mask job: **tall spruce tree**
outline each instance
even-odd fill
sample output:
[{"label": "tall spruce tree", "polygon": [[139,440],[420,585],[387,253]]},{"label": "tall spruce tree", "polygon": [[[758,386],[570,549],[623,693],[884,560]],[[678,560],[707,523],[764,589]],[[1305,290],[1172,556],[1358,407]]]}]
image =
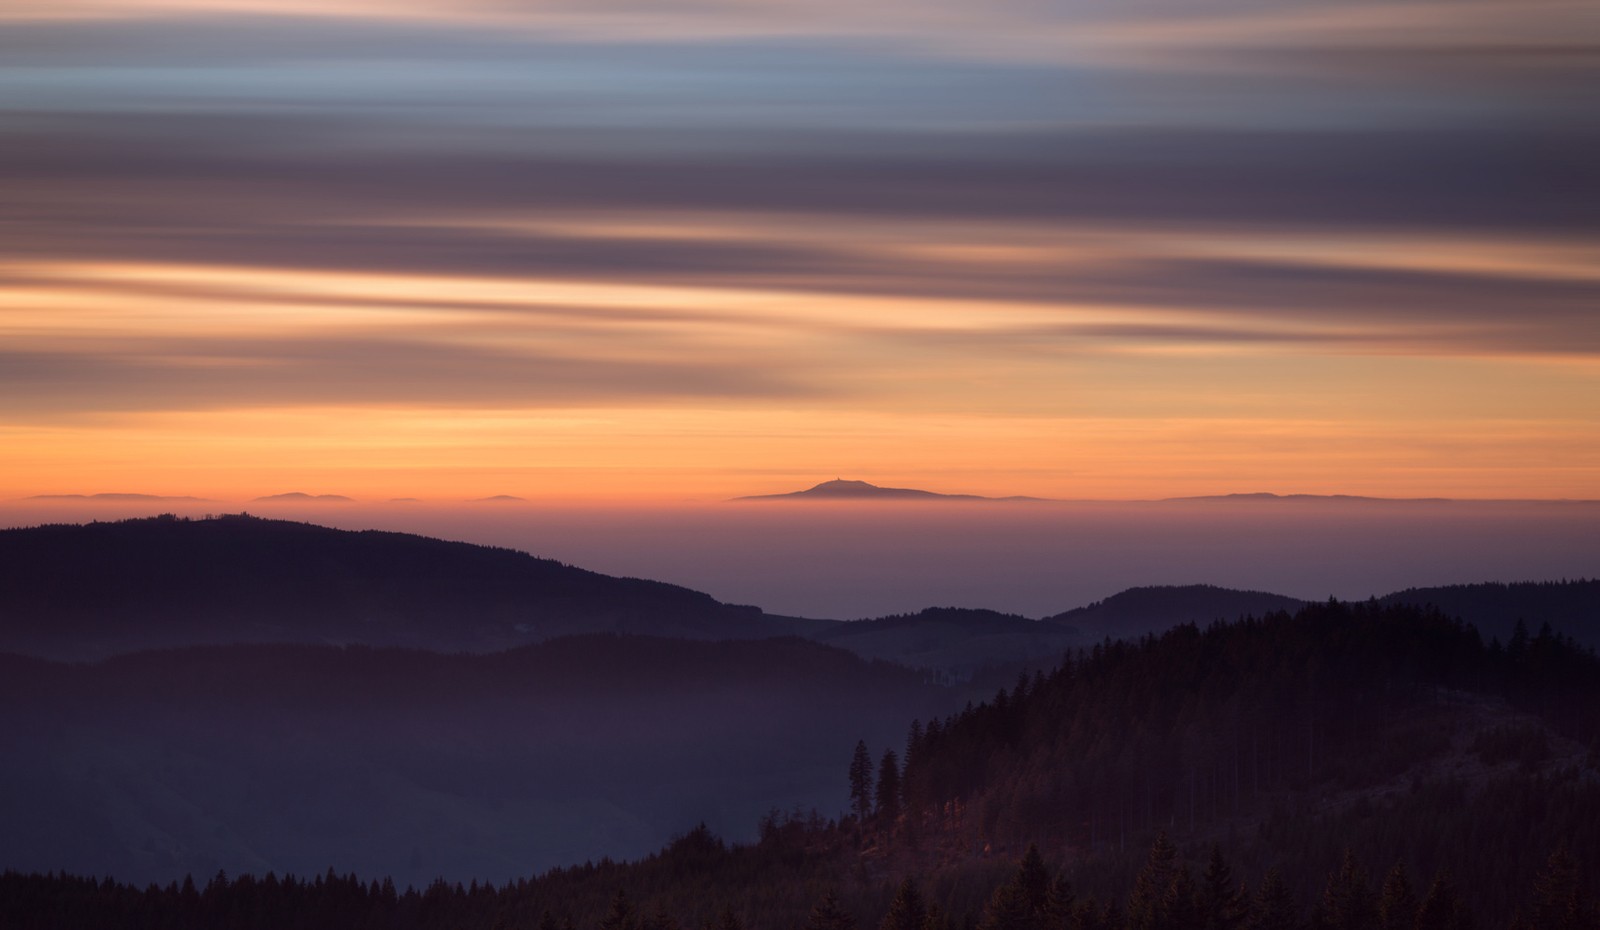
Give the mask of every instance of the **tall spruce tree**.
[{"label": "tall spruce tree", "polygon": [[634,908],[625,890],[619,889],[614,896],[608,914],[602,921],[600,925],[600,930],[636,930],[637,922]]},{"label": "tall spruce tree", "polygon": [[1052,882],[1048,900],[1046,926],[1060,930],[1068,926],[1076,909],[1076,895],[1068,879],[1063,875],[1058,877]]},{"label": "tall spruce tree", "polygon": [[1373,894],[1367,873],[1360,865],[1351,850],[1346,848],[1339,869],[1329,876],[1322,902],[1323,921],[1328,930],[1370,930],[1377,922],[1377,901]]},{"label": "tall spruce tree", "polygon": [[1155,837],[1145,864],[1137,876],[1129,900],[1126,917],[1128,930],[1167,930],[1166,899],[1176,872],[1177,850],[1164,830]]},{"label": "tall spruce tree", "polygon": [[1245,925],[1248,930],[1298,930],[1301,926],[1298,906],[1291,891],[1279,871],[1274,867],[1267,871],[1253,903],[1251,913]]},{"label": "tall spruce tree", "polygon": [[1418,909],[1414,925],[1415,930],[1468,930],[1471,926],[1470,914],[1463,905],[1448,873],[1442,871],[1435,879]]},{"label": "tall spruce tree", "polygon": [[1583,899],[1577,864],[1563,846],[1555,849],[1537,879],[1534,890],[1533,915],[1535,925],[1542,930],[1590,930],[1598,923]]},{"label": "tall spruce tree", "polygon": [[858,741],[849,769],[850,799],[852,810],[860,820],[864,820],[872,813],[872,779],[873,767],[869,751],[864,741]]},{"label": "tall spruce tree", "polygon": [[855,930],[856,923],[853,917],[841,907],[834,892],[830,890],[824,896],[812,909],[807,922],[807,930]]},{"label": "tall spruce tree", "polygon": [[1202,930],[1235,930],[1246,916],[1246,903],[1234,881],[1231,870],[1218,845],[1212,844],[1206,868],[1199,885],[1197,902]]},{"label": "tall spruce tree", "polygon": [[1180,864],[1162,899],[1160,919],[1161,925],[1172,930],[1192,930],[1201,926],[1202,920],[1199,908],[1198,890],[1187,865]]},{"label": "tall spruce tree", "polygon": [[880,761],[876,786],[876,814],[887,825],[892,826],[899,815],[900,805],[900,776],[898,756],[892,748],[885,751]]},{"label": "tall spruce tree", "polygon": [[1048,930],[1052,927],[1053,907],[1051,876],[1035,844],[1030,846],[1012,878],[995,889],[985,910],[980,926],[981,930]]},{"label": "tall spruce tree", "polygon": [[664,904],[658,903],[657,907],[652,915],[641,920],[639,924],[639,930],[680,930],[680,925],[666,910]]},{"label": "tall spruce tree", "polygon": [[1413,930],[1417,909],[1417,902],[1408,873],[1403,863],[1397,862],[1391,869],[1384,881],[1378,903],[1378,925],[1381,930]]},{"label": "tall spruce tree", "polygon": [[914,880],[908,877],[902,881],[889,909],[880,926],[880,930],[927,930],[928,908]]}]

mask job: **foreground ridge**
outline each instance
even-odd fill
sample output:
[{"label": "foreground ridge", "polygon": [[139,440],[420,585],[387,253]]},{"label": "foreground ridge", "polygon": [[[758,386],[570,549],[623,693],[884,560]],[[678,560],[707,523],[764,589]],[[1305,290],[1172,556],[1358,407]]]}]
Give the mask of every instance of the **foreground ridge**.
[{"label": "foreground ridge", "polygon": [[1229,912],[1235,927],[1370,926],[1373,912],[1412,915],[1402,926],[1509,927],[1517,917],[1535,926],[1592,927],[1600,824],[1600,659],[1547,629],[1485,644],[1474,629],[1430,609],[1330,603],[1238,622],[1196,626],[1076,653],[1049,675],[1026,676],[978,706],[910,726],[903,759],[892,745],[877,760],[863,743],[867,772],[840,764],[840,800],[853,793],[852,811],[834,819],[802,812],[769,814],[752,845],[728,845],[701,826],[637,863],[594,862],[504,884],[438,882],[418,892],[331,873],[308,883],[267,875],[137,889],[106,881],[9,873],[0,882],[0,921],[9,927],[57,927],[64,912],[109,926],[169,926],[186,914],[211,914],[193,926],[248,926],[239,913],[276,914],[292,925],[393,926],[718,927],[1100,927],[1109,930],[1192,926],[1195,909]]}]

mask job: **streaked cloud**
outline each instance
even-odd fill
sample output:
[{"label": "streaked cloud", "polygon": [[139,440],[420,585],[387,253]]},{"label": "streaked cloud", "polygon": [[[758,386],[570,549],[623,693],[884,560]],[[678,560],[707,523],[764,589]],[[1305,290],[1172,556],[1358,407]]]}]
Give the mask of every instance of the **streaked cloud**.
[{"label": "streaked cloud", "polygon": [[1212,490],[1231,473],[1240,489],[1591,496],[1600,468],[1600,197],[1600,134],[1591,123],[1600,35],[1590,4],[1565,0],[1271,4],[1254,0],[853,4],[838,0],[381,3],[358,0],[20,0],[0,13],[0,437],[13,452],[0,491],[79,491],[42,483],[139,471],[170,493],[219,493],[282,468],[329,487],[383,456],[389,497],[492,477],[502,492],[530,494],[532,475],[558,476],[563,493],[713,489],[719,470],[995,474],[994,493],[1151,496]]}]

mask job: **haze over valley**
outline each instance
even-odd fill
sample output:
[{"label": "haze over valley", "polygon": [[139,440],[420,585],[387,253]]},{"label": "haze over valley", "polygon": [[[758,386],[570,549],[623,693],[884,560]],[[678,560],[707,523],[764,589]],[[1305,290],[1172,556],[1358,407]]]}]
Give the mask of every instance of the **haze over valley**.
[{"label": "haze over valley", "polygon": [[168,511],[195,516],[242,511],[351,529],[383,529],[512,548],[604,573],[670,582],[780,615],[851,619],[917,611],[930,606],[972,607],[1042,617],[1138,586],[1200,584],[1269,591],[1307,600],[1368,598],[1410,586],[1591,577],[1600,563],[1600,503],[1554,502],[1245,499],[1154,501],[711,501],[600,506],[540,500],[461,503],[435,501],[214,501],[208,502],[0,501],[0,526],[23,526],[57,520],[114,519]]},{"label": "haze over valley", "polygon": [[8,0],[0,5],[0,930],[1600,930],[1600,196],[1600,23],[1591,0],[1050,0]]}]

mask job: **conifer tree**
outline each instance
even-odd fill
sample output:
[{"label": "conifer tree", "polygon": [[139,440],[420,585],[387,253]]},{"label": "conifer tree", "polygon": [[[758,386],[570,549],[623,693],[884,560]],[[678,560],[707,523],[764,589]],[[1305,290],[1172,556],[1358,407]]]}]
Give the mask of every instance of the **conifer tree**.
[{"label": "conifer tree", "polygon": [[872,764],[869,751],[864,741],[858,741],[849,769],[850,797],[852,809],[858,818],[863,821],[872,813]]},{"label": "conifer tree", "polygon": [[1165,900],[1176,871],[1177,851],[1164,830],[1154,840],[1145,865],[1136,878],[1129,900],[1127,912],[1127,925],[1130,930],[1165,930]]},{"label": "conifer tree", "polygon": [[1325,924],[1330,930],[1369,930],[1377,921],[1377,902],[1373,895],[1367,873],[1356,860],[1352,851],[1346,848],[1339,869],[1329,876],[1322,902],[1322,911]]},{"label": "conifer tree", "polygon": [[1288,886],[1276,868],[1271,868],[1267,872],[1255,899],[1249,919],[1245,925],[1248,930],[1299,930],[1300,924],[1298,907]]},{"label": "conifer tree", "polygon": [[1427,895],[1419,907],[1414,925],[1415,930],[1467,930],[1471,925],[1470,916],[1461,902],[1449,874],[1441,872],[1435,879]]},{"label": "conifer tree", "polygon": [[619,889],[613,898],[609,912],[600,925],[601,930],[636,930],[637,924],[634,908],[624,889]]},{"label": "conifer tree", "polygon": [[1577,864],[1563,847],[1559,847],[1550,857],[1535,883],[1533,909],[1533,923],[1541,930],[1589,930],[1597,924],[1588,913],[1582,898]]},{"label": "conifer tree", "polygon": [[854,918],[841,907],[834,892],[830,890],[824,896],[813,908],[807,922],[807,930],[855,930],[856,924]]},{"label": "conifer tree", "polygon": [[1180,865],[1163,896],[1159,918],[1161,926],[1173,930],[1190,930],[1200,927],[1202,920],[1199,910],[1197,888],[1187,865]]},{"label": "conifer tree", "polygon": [[1378,904],[1378,925],[1381,930],[1412,930],[1415,923],[1417,903],[1407,871],[1402,863],[1397,862],[1390,871],[1384,882]]},{"label": "conifer tree", "polygon": [[1103,930],[1107,926],[1103,921],[1104,910],[1093,895],[1077,901],[1066,924],[1067,930]]},{"label": "conifer tree", "polygon": [[1234,930],[1242,921],[1245,915],[1245,903],[1239,890],[1234,883],[1231,869],[1224,858],[1218,845],[1212,844],[1206,869],[1200,883],[1197,902],[1202,930]]},{"label": "conifer tree", "polygon": [[639,924],[639,930],[680,930],[680,924],[667,912],[664,904],[658,903],[654,914],[641,920]]},{"label": "conifer tree", "polygon": [[898,757],[893,749],[887,749],[881,759],[878,772],[876,788],[876,815],[891,827],[899,815],[900,791],[900,777]]},{"label": "conifer tree", "polygon": [[880,930],[925,930],[928,919],[927,907],[919,890],[913,880],[908,877],[901,884],[887,914],[880,925]]},{"label": "conifer tree", "polygon": [[1067,927],[1075,910],[1076,896],[1066,876],[1058,876],[1051,885],[1046,909],[1047,915],[1046,926],[1058,930]]},{"label": "conifer tree", "polygon": [[1050,874],[1035,844],[1030,846],[1013,878],[995,889],[979,926],[984,930],[1045,930],[1049,927],[1052,910],[1052,886]]}]

